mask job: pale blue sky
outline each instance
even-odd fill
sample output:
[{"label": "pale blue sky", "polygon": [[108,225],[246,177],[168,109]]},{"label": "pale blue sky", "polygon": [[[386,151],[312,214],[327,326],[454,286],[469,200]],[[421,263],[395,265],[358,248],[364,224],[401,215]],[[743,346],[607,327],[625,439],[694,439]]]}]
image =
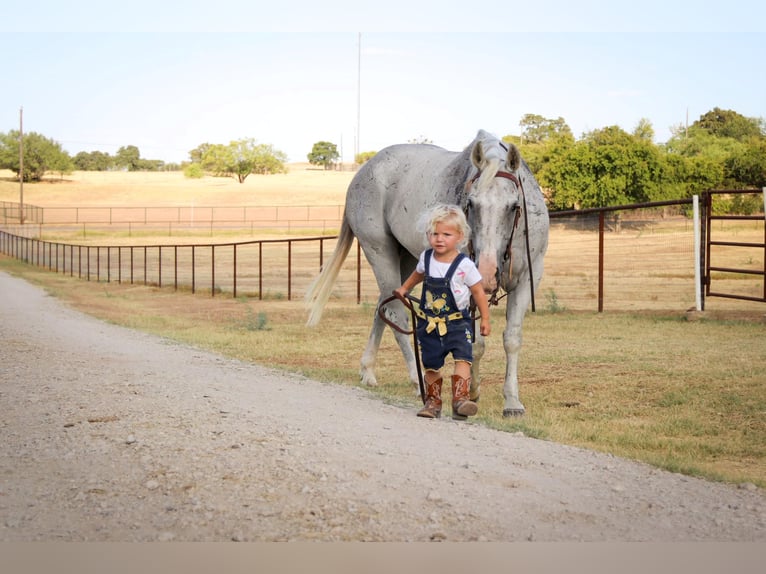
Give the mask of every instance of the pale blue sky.
[{"label": "pale blue sky", "polygon": [[491,0],[476,3],[477,12],[443,6],[445,2],[395,0],[341,9],[342,2],[292,2],[266,8],[251,2],[148,2],[116,3],[76,0],[66,3],[40,1],[29,7],[0,6],[0,33],[7,53],[0,72],[0,132],[19,128],[19,108],[24,107],[24,132],[36,131],[61,143],[69,153],[99,150],[113,153],[122,145],[137,145],[143,158],[183,161],[197,145],[251,137],[287,153],[291,161],[304,161],[315,141],[328,140],[338,145],[346,162],[352,159],[358,132],[360,151],[370,151],[423,136],[449,149],[462,150],[481,127],[500,136],[519,133],[519,120],[526,113],[565,119],[575,134],[615,124],[630,132],[642,117],[652,121],[658,143],[669,139],[671,126],[693,121],[716,106],[752,117],[766,117],[766,7],[748,7],[746,3],[647,1],[635,7],[601,0],[520,2]]}]

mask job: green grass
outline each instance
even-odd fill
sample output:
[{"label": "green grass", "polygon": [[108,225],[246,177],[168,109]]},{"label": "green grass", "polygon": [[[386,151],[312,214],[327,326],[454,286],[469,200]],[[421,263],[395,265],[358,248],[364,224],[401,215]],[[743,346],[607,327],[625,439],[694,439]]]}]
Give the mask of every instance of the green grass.
[{"label": "green grass", "polygon": [[[501,336],[505,309],[492,309],[493,334],[488,341],[483,367],[480,412],[470,423],[595,450],[641,461],[675,472],[735,483],[750,482],[766,488],[766,326],[759,320],[723,320],[706,317],[690,322],[684,314],[576,313],[556,308],[551,299],[548,307],[526,317],[519,375],[521,399],[528,411],[522,419],[502,418],[502,390],[505,362]],[[227,355],[343,385],[357,385],[359,358],[367,341],[374,305],[331,301],[318,328],[305,328],[306,316],[301,302],[274,298],[261,301],[245,297],[209,296],[149,287],[88,282],[40,270],[0,256],[0,268],[40,285],[69,304],[110,321]],[[379,386],[369,390],[383,401],[415,409],[419,406],[393,335],[385,333],[377,365]]]}]

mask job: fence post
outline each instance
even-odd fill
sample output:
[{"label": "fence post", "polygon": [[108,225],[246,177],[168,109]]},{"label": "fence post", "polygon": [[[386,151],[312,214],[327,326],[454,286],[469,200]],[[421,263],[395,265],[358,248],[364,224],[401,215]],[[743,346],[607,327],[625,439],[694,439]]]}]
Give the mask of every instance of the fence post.
[{"label": "fence post", "polygon": [[233,246],[233,296],[236,300],[237,296],[237,246],[236,242]]},{"label": "fence post", "polygon": [[766,187],[763,187],[762,189],[764,208],[764,275],[765,279],[763,283],[764,283],[763,288],[763,298],[766,299]]},{"label": "fence post", "polygon": [[291,302],[292,273],[292,240],[288,239],[288,289],[287,300]]},{"label": "fence post", "polygon": [[599,212],[599,236],[598,247],[599,251],[598,260],[598,311],[599,313],[603,312],[604,284],[604,243],[605,213],[603,210]]},{"label": "fence post", "polygon": [[702,295],[701,272],[701,264],[700,253],[701,255],[700,219],[699,196],[694,194],[693,199],[693,223],[694,245],[694,270],[695,292],[695,307],[697,311],[702,311]]}]

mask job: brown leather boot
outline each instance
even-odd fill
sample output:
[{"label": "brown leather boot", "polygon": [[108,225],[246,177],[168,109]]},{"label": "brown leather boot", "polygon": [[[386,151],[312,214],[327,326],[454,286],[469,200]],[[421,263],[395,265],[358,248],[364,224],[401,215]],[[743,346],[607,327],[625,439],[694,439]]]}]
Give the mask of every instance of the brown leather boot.
[{"label": "brown leather boot", "polygon": [[426,401],[424,407],[416,415],[420,417],[431,418],[439,418],[441,414],[442,400],[441,395],[443,379],[441,377],[429,383],[426,383]]},{"label": "brown leather boot", "polygon": [[478,405],[469,399],[470,378],[466,379],[457,375],[452,375],[452,393],[453,397],[452,406],[452,419],[465,420],[467,416],[474,416],[478,411]]}]

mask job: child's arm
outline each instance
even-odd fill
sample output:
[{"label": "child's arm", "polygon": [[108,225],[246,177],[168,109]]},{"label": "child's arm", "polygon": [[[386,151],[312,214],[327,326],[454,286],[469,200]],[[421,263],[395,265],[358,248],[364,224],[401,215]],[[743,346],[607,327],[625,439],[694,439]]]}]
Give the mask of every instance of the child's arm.
[{"label": "child's arm", "polygon": [[472,286],[470,288],[474,301],[480,313],[481,318],[480,325],[480,332],[482,336],[489,336],[491,332],[489,306],[488,301],[485,293],[481,285],[481,282],[477,282]]},{"label": "child's arm", "polygon": [[423,280],[425,275],[424,273],[420,273],[415,270],[411,274],[404,282],[401,286],[394,291],[394,293],[401,298],[403,298],[418,284]]}]

